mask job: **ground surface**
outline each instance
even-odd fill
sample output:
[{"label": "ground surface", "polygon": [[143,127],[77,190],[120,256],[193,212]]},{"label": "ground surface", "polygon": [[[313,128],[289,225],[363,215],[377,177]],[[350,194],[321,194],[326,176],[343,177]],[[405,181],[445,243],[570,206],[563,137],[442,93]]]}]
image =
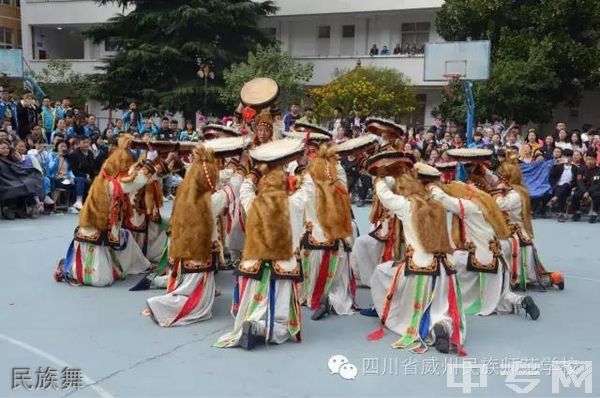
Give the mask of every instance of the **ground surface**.
[{"label": "ground surface", "polygon": [[[65,254],[76,220],[74,215],[55,215],[34,220],[0,221],[0,262],[3,274],[0,284],[0,396],[146,397],[213,396],[299,396],[303,397],[350,396],[455,396],[463,394],[463,388],[449,387],[446,373],[448,361],[459,362],[456,357],[439,355],[435,350],[419,355],[390,348],[395,336],[390,332],[379,342],[367,342],[366,335],[378,327],[377,319],[359,316],[331,317],[314,323],[305,309],[302,344],[291,343],[245,352],[240,349],[218,349],[212,347],[218,336],[232,327],[232,319],[228,311],[231,295],[231,273],[221,272],[217,279],[224,293],[215,300],[214,319],[185,327],[162,329],[140,314],[147,298],[161,293],[157,291],[135,292],[127,291],[139,278],[132,277],[109,288],[72,287],[54,282],[52,275],[57,259]],[[516,396],[505,384],[505,376],[499,376],[500,363],[520,359],[539,364],[542,368],[539,384],[528,396],[551,396],[552,379],[548,372],[551,359],[571,359],[600,362],[599,326],[598,309],[600,305],[600,226],[583,223],[558,224],[555,220],[535,221],[539,251],[548,268],[560,269],[566,276],[565,291],[531,292],[543,312],[535,323],[522,316],[511,315],[468,318],[467,350],[470,358],[489,365],[487,387],[473,388],[473,396]],[[37,367],[60,369],[66,367],[82,369],[87,386],[79,390],[11,389],[13,367],[30,368],[33,386]],[[358,371],[356,380],[346,380],[328,370],[328,359],[335,354],[345,355]],[[572,385],[560,389],[560,396],[583,396],[585,391]],[[366,229],[368,208],[355,209],[362,231]],[[370,305],[369,290],[359,289],[360,305]]]}]

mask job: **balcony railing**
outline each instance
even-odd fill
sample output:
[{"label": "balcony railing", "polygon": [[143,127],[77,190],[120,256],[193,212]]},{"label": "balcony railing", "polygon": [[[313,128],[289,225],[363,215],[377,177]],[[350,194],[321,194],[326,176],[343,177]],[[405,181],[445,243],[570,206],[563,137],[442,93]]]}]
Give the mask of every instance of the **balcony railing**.
[{"label": "balcony railing", "polygon": [[[102,61],[93,59],[69,59],[68,61],[71,65],[72,71],[75,73],[85,74],[98,73],[98,72],[95,68],[102,65]],[[27,63],[29,67],[32,70],[37,73],[41,73],[42,69],[46,66],[49,60],[28,60]]]},{"label": "balcony railing", "polygon": [[437,86],[441,84],[434,82],[423,82],[424,62],[423,54],[405,55],[349,56],[310,56],[294,57],[301,62],[309,62],[314,65],[313,76],[309,84],[314,85],[322,85],[327,83],[337,76],[341,72],[355,68],[359,61],[362,66],[371,66],[392,68],[397,70],[405,75],[410,80],[411,84],[418,86]]}]

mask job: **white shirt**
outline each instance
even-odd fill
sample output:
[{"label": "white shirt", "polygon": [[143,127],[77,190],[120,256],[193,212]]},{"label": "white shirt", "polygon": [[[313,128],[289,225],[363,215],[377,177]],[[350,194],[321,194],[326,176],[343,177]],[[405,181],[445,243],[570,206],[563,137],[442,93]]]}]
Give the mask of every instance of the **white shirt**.
[{"label": "white shirt", "polygon": [[562,174],[559,180],[558,185],[569,184],[572,182],[572,170],[571,172],[572,165],[568,164],[565,164],[564,167]]}]

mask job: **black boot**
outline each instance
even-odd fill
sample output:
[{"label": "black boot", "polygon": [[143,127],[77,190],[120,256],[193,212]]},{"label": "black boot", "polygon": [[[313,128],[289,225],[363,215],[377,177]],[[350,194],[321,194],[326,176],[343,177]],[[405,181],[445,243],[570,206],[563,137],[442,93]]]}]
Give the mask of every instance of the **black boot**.
[{"label": "black boot", "polygon": [[591,214],[593,215],[590,215],[589,219],[589,223],[592,224],[596,223],[597,221],[598,216],[595,214]]},{"label": "black boot", "polygon": [[329,301],[325,293],[324,296],[321,298],[319,308],[316,309],[313,313],[311,317],[311,320],[315,321],[319,320],[329,313]]},{"label": "black boot", "polygon": [[150,276],[153,272],[148,272],[143,275],[143,276],[139,282],[131,288],[128,290],[132,291],[136,291],[147,290],[150,288],[152,280],[151,280]]},{"label": "black boot", "polygon": [[449,335],[443,325],[439,323],[434,325],[433,330],[435,337],[435,347],[439,352],[444,353],[448,353],[450,349]]},{"label": "black boot", "polygon": [[242,326],[242,334],[240,338],[239,345],[246,350],[251,350],[255,347],[258,328],[257,322],[252,321],[245,321]]},{"label": "black boot", "polygon": [[538,319],[540,315],[540,311],[538,307],[531,296],[525,296],[522,301],[521,304],[522,308],[526,310],[526,314],[530,316],[532,320],[536,320]]},{"label": "black boot", "polygon": [[580,212],[576,212],[572,217],[572,221],[576,222],[581,220],[581,214]]}]

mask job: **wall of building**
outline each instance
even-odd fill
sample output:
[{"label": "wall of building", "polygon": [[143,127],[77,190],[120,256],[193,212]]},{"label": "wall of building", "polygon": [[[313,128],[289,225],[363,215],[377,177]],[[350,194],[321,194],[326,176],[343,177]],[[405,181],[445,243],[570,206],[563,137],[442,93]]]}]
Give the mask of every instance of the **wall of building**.
[{"label": "wall of building", "polygon": [[359,13],[372,12],[373,10],[384,11],[391,11],[417,9],[439,8],[443,4],[443,0],[300,0],[274,0],[278,8],[277,14],[281,16],[327,14],[354,13]]},{"label": "wall of building", "polygon": [[0,28],[4,28],[12,30],[12,48],[21,48],[21,25],[20,8],[16,6],[18,0],[11,0],[11,4],[9,5],[0,4]]}]

